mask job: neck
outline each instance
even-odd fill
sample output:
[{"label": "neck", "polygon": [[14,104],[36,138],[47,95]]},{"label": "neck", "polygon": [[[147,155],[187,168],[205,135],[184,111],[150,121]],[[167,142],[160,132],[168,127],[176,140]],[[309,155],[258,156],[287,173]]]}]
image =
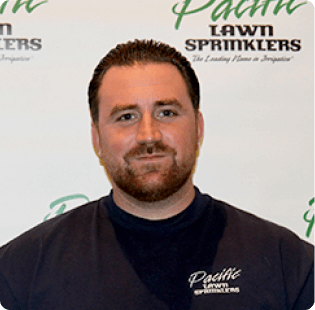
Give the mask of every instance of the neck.
[{"label": "neck", "polygon": [[113,198],[115,202],[120,208],[126,212],[138,217],[150,220],[161,220],[169,218],[174,216],[180,213],[186,209],[190,204],[193,200],[195,196],[195,192],[194,188],[191,177],[178,191],[169,197],[164,200],[155,202],[146,202],[140,201],[127,194],[113,184]]}]

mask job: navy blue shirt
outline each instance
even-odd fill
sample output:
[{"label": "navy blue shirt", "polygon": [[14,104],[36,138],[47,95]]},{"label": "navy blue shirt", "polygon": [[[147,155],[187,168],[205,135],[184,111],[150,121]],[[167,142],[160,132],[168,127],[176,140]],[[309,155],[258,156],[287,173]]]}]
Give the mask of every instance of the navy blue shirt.
[{"label": "navy blue shirt", "polygon": [[23,234],[0,249],[0,300],[4,308],[12,310],[56,309],[63,310],[75,309],[142,310],[231,309],[235,310],[252,309],[279,309],[302,310],[309,309],[313,303],[314,278],[313,271],[313,246],[301,240],[294,234],[286,229],[202,194],[196,189],[195,199],[187,209],[175,217],[160,221],[150,221],[138,218],[128,214],[115,205],[111,195],[75,209],[48,221]]}]

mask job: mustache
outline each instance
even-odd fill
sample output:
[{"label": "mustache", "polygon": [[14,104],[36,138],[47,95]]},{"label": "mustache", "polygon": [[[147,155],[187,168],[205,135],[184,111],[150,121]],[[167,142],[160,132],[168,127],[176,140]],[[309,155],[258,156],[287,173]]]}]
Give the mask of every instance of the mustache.
[{"label": "mustache", "polygon": [[174,156],[178,153],[172,148],[159,141],[152,144],[139,144],[141,145],[135,147],[129,151],[124,155],[124,159],[128,164],[130,160],[130,159],[145,155],[162,154],[164,155],[171,154]]}]

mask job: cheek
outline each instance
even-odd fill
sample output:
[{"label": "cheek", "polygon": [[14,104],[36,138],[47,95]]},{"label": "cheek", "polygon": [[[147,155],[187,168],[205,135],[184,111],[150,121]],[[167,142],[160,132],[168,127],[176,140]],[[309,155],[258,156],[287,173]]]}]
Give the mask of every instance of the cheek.
[{"label": "cheek", "polygon": [[191,125],[192,124],[183,124],[183,125],[172,131],[172,133],[169,132],[165,133],[165,143],[176,150],[178,159],[186,158],[191,157],[191,155],[195,153],[197,145],[198,145],[198,136],[196,131],[196,127]]},{"label": "cheek", "polygon": [[118,134],[115,132],[108,131],[106,136],[103,136],[102,143],[102,147],[104,154],[106,154],[111,157],[116,157],[116,160],[118,160],[129,150],[128,147],[130,143],[129,142],[128,136],[127,136],[123,134]]}]

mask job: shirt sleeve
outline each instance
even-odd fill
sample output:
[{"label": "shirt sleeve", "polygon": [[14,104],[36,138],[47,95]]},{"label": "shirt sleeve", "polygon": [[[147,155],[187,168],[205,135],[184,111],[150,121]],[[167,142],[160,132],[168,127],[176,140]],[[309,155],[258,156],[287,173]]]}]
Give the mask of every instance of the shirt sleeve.
[{"label": "shirt sleeve", "polygon": [[33,258],[35,250],[34,243],[25,241],[22,237],[22,239],[16,239],[12,241],[0,248],[0,301],[3,308],[10,310],[22,310],[27,309],[27,306],[29,298],[29,290],[33,272],[34,258]]},{"label": "shirt sleeve", "polygon": [[7,281],[1,272],[0,273],[0,298],[1,306],[6,309],[11,310],[21,310],[21,309],[18,304],[16,299],[13,295],[11,290],[7,282]]},{"label": "shirt sleeve", "polygon": [[313,265],[302,289],[301,290],[296,303],[293,309],[294,310],[300,310],[311,309],[311,308],[314,304],[314,265]]},{"label": "shirt sleeve", "polygon": [[314,302],[314,246],[301,240],[296,236],[286,238],[287,236],[282,241],[281,247],[282,259],[283,275],[285,283],[288,307],[291,310],[308,310],[313,306]]}]

